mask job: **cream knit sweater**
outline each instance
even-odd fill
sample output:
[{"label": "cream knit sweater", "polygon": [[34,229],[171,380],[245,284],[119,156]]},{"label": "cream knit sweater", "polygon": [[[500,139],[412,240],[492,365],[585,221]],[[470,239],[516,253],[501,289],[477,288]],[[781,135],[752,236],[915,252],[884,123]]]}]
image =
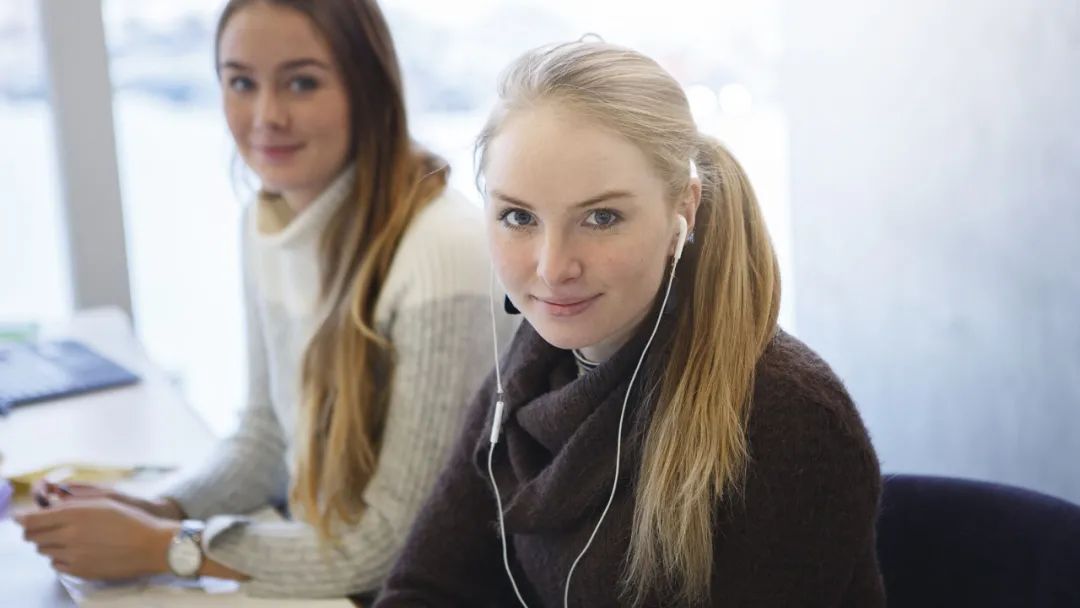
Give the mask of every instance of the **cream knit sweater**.
[{"label": "cream knit sweater", "polygon": [[[459,430],[464,406],[493,364],[488,294],[489,268],[480,209],[449,189],[420,212],[404,236],[376,305],[376,329],[392,343],[397,358],[378,467],[363,496],[366,507],[357,524],[344,530],[339,548],[324,547],[313,527],[301,522],[261,523],[242,515],[286,499],[297,441],[301,360],[309,339],[326,313],[319,301],[319,238],[331,216],[349,193],[354,175],[348,170],[296,217],[278,202],[261,198],[245,213],[244,246],[250,388],[238,431],[223,442],[201,472],[166,494],[178,501],[189,517],[208,520],[203,546],[209,558],[250,576],[247,593],[257,596],[332,597],[372,591],[380,586],[396,557],[416,513],[432,485]],[[501,342],[509,342],[514,323],[500,313],[498,319]]]}]

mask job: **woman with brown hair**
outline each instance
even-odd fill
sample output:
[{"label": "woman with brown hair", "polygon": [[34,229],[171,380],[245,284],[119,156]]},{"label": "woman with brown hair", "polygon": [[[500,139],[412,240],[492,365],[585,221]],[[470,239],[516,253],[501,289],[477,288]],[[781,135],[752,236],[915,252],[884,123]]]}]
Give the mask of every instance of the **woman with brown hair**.
[{"label": "woman with brown hair", "polygon": [[463,435],[419,517],[377,606],[769,606],[881,606],[884,602],[874,545],[874,526],[880,483],[878,461],[854,404],[833,372],[810,348],[777,327],[780,287],[777,262],[758,203],[742,168],[717,141],[698,132],[681,86],[654,61],[634,51],[600,42],[577,42],[532,50],[510,65],[501,82],[499,101],[477,144],[493,263],[511,302],[526,318],[504,358],[469,410]]},{"label": "woman with brown hair", "polygon": [[[182,576],[210,575],[244,580],[253,595],[324,597],[371,592],[379,587],[460,426],[462,407],[491,364],[488,301],[489,266],[484,248],[480,210],[446,187],[448,166],[410,140],[398,64],[387,24],[373,0],[231,0],[219,20],[215,53],[227,121],[242,158],[261,180],[261,192],[245,214],[243,239],[249,344],[250,396],[237,433],[225,441],[200,473],[153,501],[83,485],[49,508],[23,517],[26,534],[60,571],[88,578],[114,579],[169,571]],[[288,503],[293,521],[263,524],[242,515],[264,506]]]}]

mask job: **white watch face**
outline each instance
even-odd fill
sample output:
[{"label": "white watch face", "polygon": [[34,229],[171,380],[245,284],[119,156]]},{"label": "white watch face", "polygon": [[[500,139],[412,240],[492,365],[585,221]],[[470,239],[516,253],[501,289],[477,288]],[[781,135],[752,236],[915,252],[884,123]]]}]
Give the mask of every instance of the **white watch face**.
[{"label": "white watch face", "polygon": [[195,539],[191,537],[185,537],[173,541],[169,549],[167,558],[171,570],[179,576],[186,577],[194,576],[201,565],[202,553]]}]

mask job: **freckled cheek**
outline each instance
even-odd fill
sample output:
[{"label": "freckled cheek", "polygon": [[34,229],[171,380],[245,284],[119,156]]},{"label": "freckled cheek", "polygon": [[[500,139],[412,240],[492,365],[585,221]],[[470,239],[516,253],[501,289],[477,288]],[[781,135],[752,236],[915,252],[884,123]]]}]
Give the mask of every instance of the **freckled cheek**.
[{"label": "freckled cheek", "polygon": [[640,270],[643,257],[640,245],[627,240],[626,242],[610,243],[602,242],[581,252],[581,256],[586,259],[586,262],[597,270],[603,270],[605,274],[613,278],[620,277],[633,273],[635,269]]},{"label": "freckled cheek", "polygon": [[641,246],[634,248],[611,251],[597,260],[601,266],[595,269],[594,275],[605,283],[606,288],[617,290],[626,294],[649,294],[655,292],[660,280],[660,263],[652,260],[647,255],[643,255]]},{"label": "freckled cheek", "polygon": [[524,243],[517,242],[513,239],[493,235],[491,239],[491,255],[499,281],[505,287],[512,292],[516,292],[527,289],[531,278],[535,273],[531,248]]}]

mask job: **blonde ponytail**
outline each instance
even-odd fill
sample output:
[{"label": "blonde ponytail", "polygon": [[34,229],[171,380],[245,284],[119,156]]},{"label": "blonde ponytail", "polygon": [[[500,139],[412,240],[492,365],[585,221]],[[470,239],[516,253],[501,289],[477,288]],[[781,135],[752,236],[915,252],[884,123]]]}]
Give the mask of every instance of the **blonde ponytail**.
[{"label": "blonde ponytail", "polygon": [[644,151],[664,183],[670,205],[686,199],[691,187],[690,160],[696,163],[703,184],[693,243],[686,246],[677,275],[678,313],[670,357],[663,363],[657,403],[645,433],[623,590],[628,600],[639,604],[656,592],[682,606],[708,602],[713,563],[714,512],[722,499],[738,491],[747,463],[746,430],[756,363],[776,329],[780,295],[778,265],[755,195],[741,167],[720,143],[699,134],[681,86],[654,61],[634,51],[601,42],[580,41],[529,51],[505,71],[499,88],[500,100],[477,141],[478,172],[485,168],[487,146],[511,113],[542,103],[558,103],[615,131]]}]

